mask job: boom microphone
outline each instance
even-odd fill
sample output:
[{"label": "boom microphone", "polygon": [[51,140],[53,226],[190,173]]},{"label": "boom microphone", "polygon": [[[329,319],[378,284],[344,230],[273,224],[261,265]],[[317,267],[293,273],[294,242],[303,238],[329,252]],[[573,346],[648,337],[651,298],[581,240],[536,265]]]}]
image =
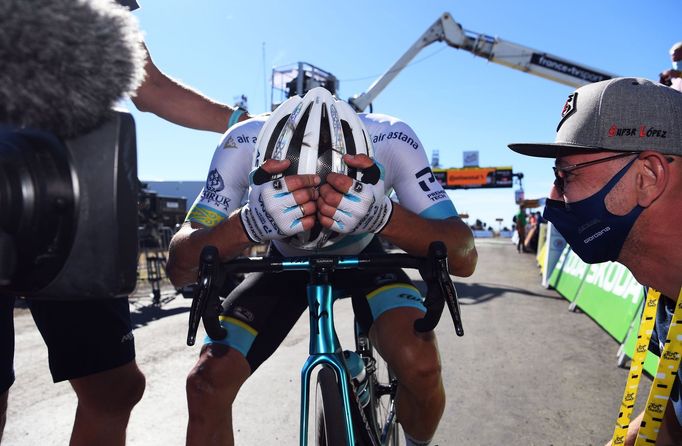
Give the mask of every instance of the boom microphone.
[{"label": "boom microphone", "polygon": [[132,95],[143,79],[145,53],[142,46],[142,38],[136,20],[127,9],[110,0],[0,0],[0,122],[50,131],[63,138],[80,135],[94,128],[110,115],[112,106],[125,95]]}]

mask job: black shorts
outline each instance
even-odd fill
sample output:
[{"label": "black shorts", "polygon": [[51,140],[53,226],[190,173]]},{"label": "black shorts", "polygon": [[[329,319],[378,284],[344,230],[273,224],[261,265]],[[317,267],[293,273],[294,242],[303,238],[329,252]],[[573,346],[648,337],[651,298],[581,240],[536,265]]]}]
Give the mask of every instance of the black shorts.
[{"label": "black shorts", "polygon": [[[247,360],[253,372],[276,350],[307,307],[306,288],[309,278],[307,271],[291,271],[276,273],[249,273],[244,280],[224,301],[221,323],[229,332],[225,338],[217,341],[206,337],[205,343],[217,343],[227,345],[241,352]],[[340,297],[351,297],[356,320],[368,331],[375,319],[384,312],[397,307],[413,307],[425,311],[420,293],[402,269],[394,268],[380,271],[354,270],[337,270],[330,275],[330,282],[334,287],[334,293]],[[384,253],[380,243],[375,238],[362,253]],[[271,245],[268,256],[281,256]]]},{"label": "black shorts", "polygon": [[13,319],[14,297],[0,295],[0,394],[6,392],[11,386],[15,379],[13,367],[14,343],[14,330]]},{"label": "black shorts", "polygon": [[[48,348],[49,366],[54,382],[79,378],[124,365],[135,359],[135,353],[128,299],[123,298],[83,301],[63,301],[29,300],[28,304],[35,322]],[[0,307],[0,319],[2,323],[2,343],[3,347],[0,360],[0,390],[10,387],[14,379],[13,367],[14,337],[12,321],[13,303],[7,304],[11,298],[3,297]]]}]

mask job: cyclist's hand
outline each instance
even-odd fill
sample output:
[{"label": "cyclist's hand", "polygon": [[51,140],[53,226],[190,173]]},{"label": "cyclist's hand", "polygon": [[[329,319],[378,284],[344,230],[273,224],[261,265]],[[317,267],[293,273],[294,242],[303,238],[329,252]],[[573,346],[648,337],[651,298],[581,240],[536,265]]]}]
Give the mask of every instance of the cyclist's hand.
[{"label": "cyclist's hand", "polygon": [[318,213],[318,218],[322,226],[337,232],[346,234],[371,232],[378,233],[387,225],[392,213],[392,203],[389,197],[385,195],[384,174],[383,166],[365,155],[350,156],[345,154],[343,159],[348,166],[356,168],[362,171],[361,182],[348,176],[334,173],[327,175],[326,183],[319,188],[320,196],[317,201]]},{"label": "cyclist's hand", "polygon": [[247,204],[240,210],[240,217],[246,233],[251,240],[258,243],[268,240],[281,239],[312,228],[315,222],[317,192],[315,186],[321,181],[317,175],[293,175],[272,179],[273,175],[284,172],[289,165],[291,161],[269,159],[260,167],[251,172],[249,179],[250,183]]}]

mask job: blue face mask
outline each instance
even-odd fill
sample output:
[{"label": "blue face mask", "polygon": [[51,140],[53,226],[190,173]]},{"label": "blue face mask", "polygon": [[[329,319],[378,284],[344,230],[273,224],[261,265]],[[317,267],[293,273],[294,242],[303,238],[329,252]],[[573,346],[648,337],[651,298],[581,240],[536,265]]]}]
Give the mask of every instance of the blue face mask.
[{"label": "blue face mask", "polygon": [[672,68],[675,70],[680,71],[681,68],[680,67],[681,64],[679,63],[682,61],[672,61]]},{"label": "blue face mask", "polygon": [[604,202],[607,195],[613,188],[637,159],[635,158],[616,174],[601,190],[589,197],[580,201],[568,204],[561,201],[548,199],[542,216],[553,224],[578,256],[585,262],[590,264],[616,260],[632,227],[644,208],[638,205],[626,215],[618,216],[613,214],[608,211]]}]

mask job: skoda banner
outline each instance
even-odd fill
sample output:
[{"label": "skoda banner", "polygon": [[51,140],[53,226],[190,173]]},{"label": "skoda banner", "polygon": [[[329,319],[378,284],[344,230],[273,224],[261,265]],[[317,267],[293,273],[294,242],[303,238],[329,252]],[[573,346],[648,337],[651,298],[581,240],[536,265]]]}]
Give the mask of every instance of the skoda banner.
[{"label": "skoda banner", "polygon": [[549,285],[558,291],[564,297],[571,302],[573,302],[579,291],[589,266],[585,263],[566,245],[559,258],[553,271],[550,276]]},{"label": "skoda banner", "polygon": [[607,332],[620,342],[624,340],[631,322],[635,316],[643,296],[642,285],[638,283],[626,267],[619,263],[613,262],[607,262],[590,265],[581,287],[575,300],[577,306],[599,323]]}]

